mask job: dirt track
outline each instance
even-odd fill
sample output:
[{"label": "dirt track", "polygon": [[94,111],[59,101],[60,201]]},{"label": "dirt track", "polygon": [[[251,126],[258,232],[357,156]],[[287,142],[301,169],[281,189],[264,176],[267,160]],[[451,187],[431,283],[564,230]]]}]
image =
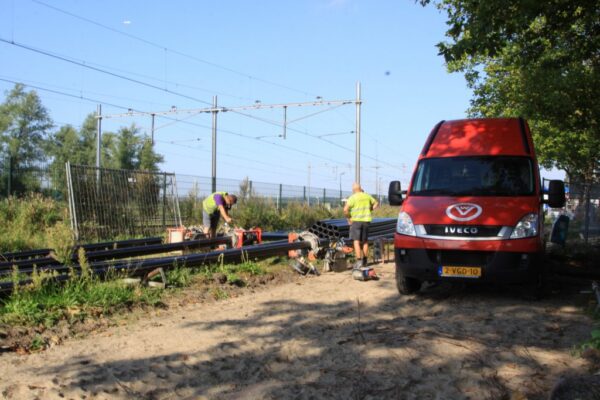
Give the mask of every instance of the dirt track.
[{"label": "dirt track", "polygon": [[578,311],[576,291],[563,290],[542,301],[532,301],[504,289],[469,288],[460,290],[443,287],[429,290],[424,295],[400,297],[395,289],[393,268],[390,264],[381,269],[384,277],[380,281],[360,282],[352,280],[349,273],[329,274],[210,304],[191,305],[172,311],[164,311],[141,322],[116,328],[82,339],[74,339],[41,353],[24,356],[10,354],[0,355],[0,393],[8,399],[123,399],[127,398],[172,399],[222,398],[227,399],[278,399],[299,398],[379,399],[383,398],[426,399],[545,398],[558,376],[566,372],[585,370],[584,361],[571,355],[572,347],[588,337],[592,322]]}]

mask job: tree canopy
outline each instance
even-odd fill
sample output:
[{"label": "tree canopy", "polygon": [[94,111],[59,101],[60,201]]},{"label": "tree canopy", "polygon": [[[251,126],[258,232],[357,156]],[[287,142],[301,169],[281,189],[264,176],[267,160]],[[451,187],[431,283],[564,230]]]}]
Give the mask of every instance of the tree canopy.
[{"label": "tree canopy", "polygon": [[[571,178],[589,181],[597,178],[600,155],[600,101],[598,89],[600,85],[600,3],[596,0],[498,0],[494,1],[472,0],[442,0],[433,2],[439,9],[446,12],[448,29],[446,35],[449,40],[438,44],[439,52],[444,58],[450,72],[464,72],[468,85],[475,91],[468,114],[475,116],[524,116],[531,123],[539,160],[547,167],[554,166],[565,169]],[[430,4],[432,0],[420,0],[421,5]]]},{"label": "tree canopy", "polygon": [[[11,192],[38,190],[40,179],[30,176],[26,178],[12,171],[32,166],[44,168],[49,163],[51,179],[63,182],[65,173],[65,163],[69,161],[74,164],[95,165],[96,159],[96,117],[93,113],[88,115],[79,128],[69,125],[64,125],[56,129],[46,109],[35,91],[26,91],[24,85],[18,84],[7,93],[4,102],[0,103],[0,156],[4,161],[0,182],[0,189],[4,194],[8,186]],[[163,162],[163,157],[156,153],[150,139],[141,135],[138,127],[132,125],[128,127],[121,127],[116,133],[103,132],[101,154],[103,166],[122,169],[141,169],[157,171],[159,164]]]}]

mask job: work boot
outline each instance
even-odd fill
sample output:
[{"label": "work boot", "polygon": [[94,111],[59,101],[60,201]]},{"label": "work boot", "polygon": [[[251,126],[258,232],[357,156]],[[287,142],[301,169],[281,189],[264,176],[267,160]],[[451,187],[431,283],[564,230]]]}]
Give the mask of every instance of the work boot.
[{"label": "work boot", "polygon": [[362,266],[365,267],[368,265],[367,258],[368,257],[363,257],[362,260]]},{"label": "work boot", "polygon": [[356,261],[353,266],[353,270],[358,270],[362,268],[363,267],[362,262],[362,261],[358,260],[360,261]]}]

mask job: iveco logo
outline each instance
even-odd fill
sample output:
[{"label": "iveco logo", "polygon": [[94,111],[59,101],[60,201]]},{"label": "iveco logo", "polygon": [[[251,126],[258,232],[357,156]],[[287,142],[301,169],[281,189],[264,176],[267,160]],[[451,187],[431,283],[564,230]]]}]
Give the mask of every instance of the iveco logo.
[{"label": "iveco logo", "polygon": [[471,203],[459,203],[448,206],[446,211],[447,216],[452,219],[458,221],[469,221],[474,219],[478,217],[482,213],[482,209],[479,205]]},{"label": "iveco logo", "polygon": [[475,235],[479,232],[477,227],[466,227],[446,226],[444,229],[444,233],[447,234],[455,234],[459,235],[463,234],[470,235]]}]

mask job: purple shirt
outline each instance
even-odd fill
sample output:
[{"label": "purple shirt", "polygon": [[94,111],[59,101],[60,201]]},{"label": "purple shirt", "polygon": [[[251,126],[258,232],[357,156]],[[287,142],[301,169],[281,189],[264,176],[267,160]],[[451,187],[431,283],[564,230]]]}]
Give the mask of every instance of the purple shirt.
[{"label": "purple shirt", "polygon": [[215,194],[214,197],[215,202],[217,206],[222,206],[226,207],[226,204],[224,199],[222,195],[220,194]]}]

